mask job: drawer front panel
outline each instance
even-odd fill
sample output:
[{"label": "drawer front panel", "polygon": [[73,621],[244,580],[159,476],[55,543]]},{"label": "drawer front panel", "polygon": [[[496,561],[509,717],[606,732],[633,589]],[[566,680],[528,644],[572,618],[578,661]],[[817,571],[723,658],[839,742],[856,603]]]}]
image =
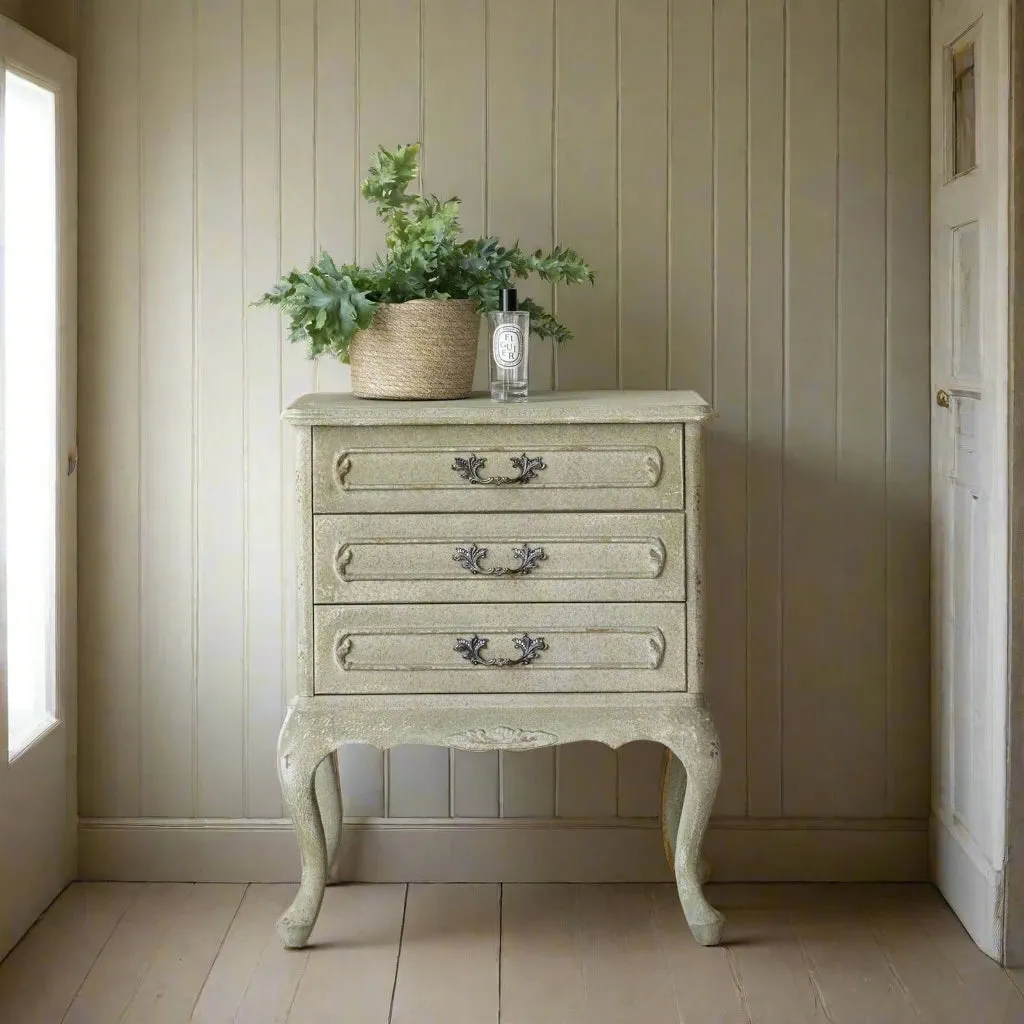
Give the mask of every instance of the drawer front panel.
[{"label": "drawer front panel", "polygon": [[596,425],[373,428],[314,427],[313,432],[313,497],[314,513],[346,512],[682,509],[681,427],[673,424],[639,425]]},{"label": "drawer front panel", "polygon": [[681,601],[685,599],[683,517],[682,513],[604,513],[585,515],[537,513],[519,514],[318,515],[314,517],[314,603],[339,604],[407,602],[646,601]]},{"label": "drawer front panel", "polygon": [[686,690],[685,604],[640,604],[588,604],[328,606],[315,607],[314,684],[315,693],[602,692]]}]

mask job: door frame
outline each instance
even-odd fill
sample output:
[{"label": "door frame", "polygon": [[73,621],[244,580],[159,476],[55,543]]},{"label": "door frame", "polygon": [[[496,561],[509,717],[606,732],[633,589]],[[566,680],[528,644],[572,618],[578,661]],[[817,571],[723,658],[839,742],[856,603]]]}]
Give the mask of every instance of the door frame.
[{"label": "door frame", "polygon": [[[57,116],[57,275],[58,297],[56,315],[58,338],[57,365],[56,484],[56,662],[55,669],[57,721],[13,759],[9,760],[6,714],[0,716],[0,842],[0,960],[77,873],[77,448],[77,218],[77,106],[77,60],[6,17],[0,17],[0,76],[9,68],[54,87]],[[53,807],[51,816],[39,808],[36,794],[19,791],[17,773],[35,773],[37,779],[45,777]],[[16,856],[34,858],[35,878],[16,893],[3,893],[3,878],[17,868]],[[60,850],[53,849],[52,834],[62,822]],[[63,741],[61,766],[51,742],[58,737]],[[4,688],[0,685],[0,711],[5,710]],[[1,564],[0,585],[6,585]],[[0,517],[0,539],[4,527]]]},{"label": "door frame", "polygon": [[1003,962],[1009,966],[1024,966],[1024,721],[1024,522],[1024,2],[1015,0],[1011,7],[1010,103],[1009,288],[1009,420],[1008,427],[1009,527],[1007,742],[1006,849],[1003,886]]}]

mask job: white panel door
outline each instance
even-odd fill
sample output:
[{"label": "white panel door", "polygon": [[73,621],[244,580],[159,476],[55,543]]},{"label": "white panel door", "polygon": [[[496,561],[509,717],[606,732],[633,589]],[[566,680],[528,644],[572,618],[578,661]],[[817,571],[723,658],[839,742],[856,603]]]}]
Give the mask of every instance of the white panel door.
[{"label": "white panel door", "polygon": [[73,876],[76,865],[75,679],[76,675],[76,406],[76,73],[74,60],[7,20],[0,18],[0,956],[4,955]]},{"label": "white panel door", "polygon": [[932,8],[932,379],[935,392],[932,420],[933,564],[933,872],[939,888],[980,947],[995,959],[1003,956],[1003,870],[1006,850],[1007,652],[1007,449],[1009,0],[936,0]]}]

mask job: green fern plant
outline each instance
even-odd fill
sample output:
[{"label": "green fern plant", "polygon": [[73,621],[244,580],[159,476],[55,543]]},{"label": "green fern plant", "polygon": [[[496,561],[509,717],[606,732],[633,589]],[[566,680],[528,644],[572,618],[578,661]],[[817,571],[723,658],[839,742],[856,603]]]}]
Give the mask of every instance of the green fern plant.
[{"label": "green fern plant", "polygon": [[[256,303],[278,307],[290,322],[289,340],[307,343],[310,358],[329,353],[347,363],[351,337],[371,324],[377,305],[419,299],[462,299],[475,301],[481,313],[497,309],[500,291],[534,275],[544,281],[574,284],[594,281],[594,274],[576,251],[558,245],[549,252],[523,252],[518,243],[506,248],[494,237],[459,241],[459,199],[408,193],[408,188],[418,174],[419,143],[390,150],[378,148],[360,191],[386,226],[385,249],[368,268],[352,264],[337,265],[328,252],[321,252],[306,271],[292,270]],[[571,338],[571,332],[537,302],[524,298],[519,305],[530,313],[532,333],[561,343]]]}]

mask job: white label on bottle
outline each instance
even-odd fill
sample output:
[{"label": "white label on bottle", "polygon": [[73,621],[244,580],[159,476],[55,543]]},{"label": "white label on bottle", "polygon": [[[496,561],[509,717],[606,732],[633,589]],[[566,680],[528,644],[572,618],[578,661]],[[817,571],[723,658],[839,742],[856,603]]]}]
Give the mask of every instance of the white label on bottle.
[{"label": "white label on bottle", "polygon": [[495,328],[492,340],[493,357],[496,364],[503,368],[514,368],[521,364],[523,357],[523,337],[521,328],[515,324],[501,324]]}]

